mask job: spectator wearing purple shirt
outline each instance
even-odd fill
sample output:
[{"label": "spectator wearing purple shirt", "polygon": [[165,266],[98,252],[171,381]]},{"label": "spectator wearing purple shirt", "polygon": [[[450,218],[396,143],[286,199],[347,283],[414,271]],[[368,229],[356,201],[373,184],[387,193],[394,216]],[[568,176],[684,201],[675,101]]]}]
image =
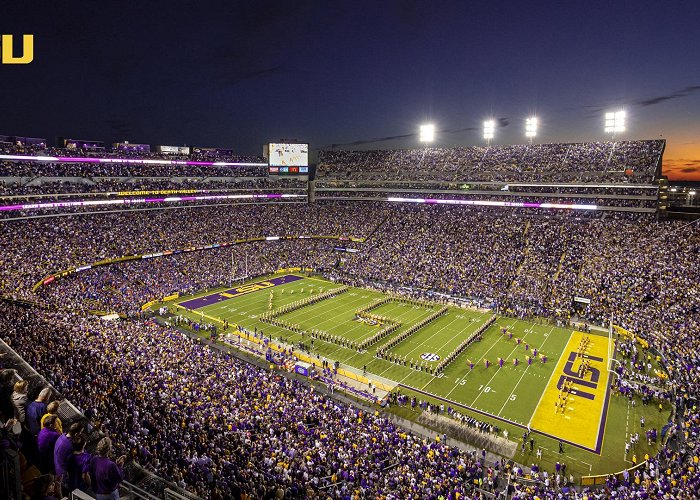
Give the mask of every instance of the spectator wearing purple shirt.
[{"label": "spectator wearing purple shirt", "polygon": [[51,394],[51,390],[48,388],[43,388],[40,392],[36,400],[28,404],[26,410],[26,425],[33,436],[38,435],[41,429],[41,419],[47,412],[47,406],[46,402],[49,398]]},{"label": "spectator wearing purple shirt", "polygon": [[48,415],[46,419],[44,419],[43,426],[38,435],[37,441],[39,454],[39,468],[43,473],[52,472],[54,464],[54,450],[57,439],[62,435],[56,430],[56,421],[58,417],[54,415]]},{"label": "spectator wearing purple shirt", "polygon": [[54,450],[54,465],[57,482],[63,485],[67,480],[67,475],[68,459],[74,450],[72,440],[73,437],[83,432],[85,426],[84,422],[75,422],[70,427],[68,432],[62,435],[57,439]]},{"label": "spectator wearing purple shirt", "polygon": [[121,456],[115,461],[112,461],[109,457],[112,446],[111,440],[106,436],[98,443],[96,451],[96,456],[92,457],[89,464],[89,472],[92,486],[97,500],[117,500],[120,498],[119,491],[119,486],[123,479],[123,474],[122,467],[126,458],[125,454]]},{"label": "spectator wearing purple shirt", "polygon": [[68,457],[68,486],[69,492],[78,489],[86,492],[90,487],[91,482],[89,474],[89,467],[91,456],[85,449],[86,439],[84,435],[79,434],[72,437],[72,441],[74,452]]}]

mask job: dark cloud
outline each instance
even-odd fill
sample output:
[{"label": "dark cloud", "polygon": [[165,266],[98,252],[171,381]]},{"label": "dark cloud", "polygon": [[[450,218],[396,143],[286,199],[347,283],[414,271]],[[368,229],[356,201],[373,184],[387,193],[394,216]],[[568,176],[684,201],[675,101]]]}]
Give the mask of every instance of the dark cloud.
[{"label": "dark cloud", "polygon": [[[666,94],[645,98],[637,99],[631,102],[632,106],[648,107],[663,103],[667,101],[686,97],[700,90],[700,85],[691,85],[679,90]],[[606,104],[584,105],[573,108],[566,108],[569,110],[573,110],[577,109],[585,111],[588,117],[596,116],[618,103],[611,102]]]},{"label": "dark cloud", "polygon": [[690,173],[698,171],[700,171],[700,167],[686,167],[681,169],[681,171],[685,173]]},{"label": "dark cloud", "polygon": [[388,136],[384,137],[369,139],[363,139],[347,143],[335,143],[330,145],[331,148],[334,148],[344,146],[353,146],[384,142],[392,140],[409,138],[417,136],[417,134],[404,134],[402,135]]},{"label": "dark cloud", "polygon": [[664,95],[657,96],[645,99],[641,99],[633,102],[633,104],[645,107],[655,105],[670,100],[677,99],[688,96],[697,91],[700,90],[700,85],[693,85],[672,93]]}]

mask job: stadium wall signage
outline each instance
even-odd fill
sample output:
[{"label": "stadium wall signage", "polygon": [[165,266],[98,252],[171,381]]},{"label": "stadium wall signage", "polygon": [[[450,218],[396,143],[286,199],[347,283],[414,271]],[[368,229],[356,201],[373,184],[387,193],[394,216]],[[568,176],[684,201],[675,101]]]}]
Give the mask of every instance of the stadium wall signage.
[{"label": "stadium wall signage", "polygon": [[10,34],[3,34],[1,37],[1,45],[2,49],[0,61],[3,64],[28,64],[32,62],[34,58],[34,35],[30,34],[23,34],[23,41],[22,54],[19,58],[14,56],[14,37]]}]

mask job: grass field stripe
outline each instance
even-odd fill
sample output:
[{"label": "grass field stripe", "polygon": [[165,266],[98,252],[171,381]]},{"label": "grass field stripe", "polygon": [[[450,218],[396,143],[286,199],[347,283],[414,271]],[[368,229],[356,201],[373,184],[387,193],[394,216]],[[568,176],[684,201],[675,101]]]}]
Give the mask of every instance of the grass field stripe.
[{"label": "grass field stripe", "polygon": [[[399,319],[405,315],[415,311],[411,310],[413,309],[409,309],[409,310],[404,312],[399,315],[392,317],[392,319]],[[378,343],[377,346],[379,346],[386,342],[395,334],[401,332],[399,331],[394,333],[394,334],[390,335]],[[354,352],[353,356],[352,356],[344,361],[345,363],[349,363],[350,360],[359,355],[361,355],[364,353]],[[332,353],[336,352],[340,349],[336,349]],[[374,357],[373,361],[378,359]],[[379,375],[377,376],[382,376],[381,372]],[[368,365],[369,367],[369,362]]]},{"label": "grass field stripe", "polygon": [[[406,356],[410,355],[415,351],[423,347],[432,348],[427,342],[443,331],[451,325],[456,321],[460,321],[463,319],[455,317],[452,321],[437,331],[429,337],[424,341],[420,343],[413,349],[406,354]],[[478,329],[481,325],[475,323],[477,322],[471,322],[464,328],[446,342],[443,343],[446,345],[452,342],[457,338],[461,336],[471,328],[475,326],[474,331]],[[411,343],[415,343],[414,339]]]},{"label": "grass field stripe", "polygon": [[[455,384],[455,386],[448,392],[447,397],[449,397],[460,384],[458,383],[465,379],[471,374],[473,370],[468,370]],[[484,358],[493,348],[497,347],[500,342],[501,344],[501,338],[499,335],[489,348],[483,355]],[[506,327],[511,329],[517,322],[515,319],[511,324]],[[497,328],[500,328],[500,325],[496,325]]]},{"label": "grass field stripe", "polygon": [[[345,335],[339,335],[348,338],[347,334],[354,331],[358,329],[362,329],[364,326],[368,326],[363,323],[357,322],[358,323],[348,330],[347,329],[342,332]],[[374,334],[375,333],[371,331],[366,334],[368,335],[363,335],[358,338],[350,338],[351,341],[359,342],[363,339]],[[339,307],[331,309],[331,311],[335,311],[336,309],[343,308],[346,312],[348,309],[348,304],[341,304]],[[335,329],[342,329],[342,325],[337,326],[332,329],[328,330],[328,333],[332,333]],[[328,321],[336,320],[337,316],[329,319],[322,322],[318,325],[325,323],[323,322]],[[325,342],[332,345],[335,346],[337,345],[331,342]],[[346,349],[345,347],[339,346],[341,348]],[[364,301],[368,300],[363,298],[362,300]],[[314,329],[317,329],[317,326],[314,326]],[[353,304],[353,308],[355,307]]]},{"label": "grass field stripe", "polygon": [[[403,324],[401,328],[395,332],[383,339],[369,349],[378,348],[390,341],[392,337],[400,333],[405,329],[422,320],[431,309],[426,307],[417,309],[406,305],[398,304],[394,304],[398,307],[408,307],[408,309],[399,315],[393,316],[392,319],[400,320],[402,318],[407,315],[416,315],[411,320]],[[374,360],[383,361],[389,361],[385,360],[379,360],[378,358],[374,358]],[[406,339],[402,344],[407,341]]]},{"label": "grass field stripe", "polygon": [[[535,410],[532,414],[528,423],[528,427],[530,427],[532,423],[532,420],[535,414],[536,410],[540,405],[545,395],[546,391],[547,390],[543,390],[537,405],[535,406]],[[548,381],[546,386],[544,387],[549,387],[551,383],[553,377],[555,377],[556,370],[556,366],[554,371],[553,370]],[[568,345],[574,332],[572,331],[569,336],[569,338],[567,341],[567,345]]]},{"label": "grass field stripe", "polygon": [[[441,328],[430,336],[429,339],[433,337],[441,332],[456,321],[459,319],[455,317],[455,318],[451,320],[448,324]],[[406,358],[415,351],[424,345],[424,343],[420,343],[417,347],[414,348],[406,354]],[[409,346],[413,344],[408,343],[408,338],[406,341],[399,343],[396,347],[400,346],[400,345],[405,343]],[[392,368],[391,367],[386,370],[385,369],[380,376],[388,370]],[[416,333],[420,332],[420,329],[419,329]],[[411,375],[410,373],[407,377]],[[410,358],[411,360],[414,358]],[[404,379],[405,381],[405,376]]]},{"label": "grass field stripe", "polygon": [[[412,349],[404,354],[407,356],[413,353],[416,349],[425,348],[435,350],[438,354],[442,352],[445,356],[452,352],[451,344],[457,338],[464,335],[464,332],[469,332],[470,328],[478,329],[483,323],[480,324],[473,321],[455,335],[446,340],[436,349],[435,344],[431,345],[424,340],[417,340],[426,333],[425,331],[417,333],[395,347],[412,347]],[[462,315],[456,313],[455,319],[451,320],[449,324],[442,327],[429,336],[427,340],[431,339],[450,326],[456,321],[462,321],[466,319]],[[429,330],[435,327],[435,323],[449,317],[451,313],[450,313],[436,320],[435,322],[425,326],[425,330]],[[475,313],[477,319],[483,319],[484,313]]]},{"label": "grass field stripe", "polygon": [[[458,318],[453,318],[449,323],[430,335],[427,340],[434,338],[436,334],[437,335],[455,322],[460,320],[456,319]],[[420,342],[417,346],[413,348],[407,353],[405,355],[407,358],[413,360],[412,356],[409,358],[410,355],[417,350],[426,345],[425,342]],[[416,342],[411,342],[407,339],[403,342],[394,347],[399,347],[401,344],[411,346]],[[420,329],[416,332],[416,333],[420,332]]]},{"label": "grass field stripe", "polygon": [[[352,314],[347,310],[351,307],[353,308],[369,300],[361,297],[360,297],[356,299],[352,298],[350,305],[348,302],[341,300],[339,304],[335,307],[330,308],[328,311],[324,311],[324,314],[329,315],[337,311],[341,311],[340,314],[336,314],[314,325],[314,329],[322,329],[320,326],[328,322],[335,322],[339,315],[345,314]],[[308,312],[307,308],[305,307],[280,316],[281,317],[288,317],[295,316],[295,312],[299,315],[305,316]],[[345,330],[345,334],[363,326],[363,323],[359,323],[349,330]],[[323,301],[324,305],[330,304],[327,300]],[[317,304],[309,305],[308,308],[317,305],[321,303],[315,303]],[[330,334],[335,328],[328,330]]]},{"label": "grass field stripe", "polygon": [[[328,301],[337,297],[332,297],[316,303],[279,316],[280,318],[287,317],[288,321],[297,322],[297,320],[288,319],[297,315],[296,312],[299,315],[305,316],[308,312],[307,307],[311,307],[322,303],[326,305],[330,303]],[[349,304],[343,301],[338,301],[340,302],[336,307],[332,307],[326,314],[334,313],[336,311],[347,311]],[[331,317],[316,324],[314,329],[321,329],[320,325],[330,321],[336,321],[338,315],[336,314]],[[360,298],[352,300],[353,308],[355,303],[359,304],[367,299]],[[268,324],[268,328],[272,326]],[[288,331],[282,328],[281,330]],[[355,328],[361,325],[357,325]]]},{"label": "grass field stripe", "polygon": [[[510,400],[510,399],[517,389],[521,382],[523,378],[527,373],[531,366],[532,365],[528,365],[525,369],[521,376],[506,400],[497,414],[500,416],[503,410]],[[540,347],[543,347],[544,345],[549,339],[554,328],[552,325],[544,341]]]},{"label": "grass field stripe", "polygon": [[[455,317],[452,321],[445,326],[440,329],[428,338],[432,338],[437,334],[445,329],[445,328],[460,319]],[[404,377],[400,382],[400,383],[404,381],[409,377],[414,375],[410,373]],[[409,352],[409,354],[416,350],[416,347]],[[422,342],[418,347],[424,345]],[[434,378],[430,380],[436,379],[438,377],[432,377]],[[448,378],[443,376],[443,379]],[[428,384],[424,385],[427,386]]]},{"label": "grass field stripe", "polygon": [[[332,342],[327,342],[319,339],[315,339],[324,344],[335,348],[329,352],[324,354],[325,357],[330,357],[339,351],[351,351],[353,354],[351,358],[355,357],[358,353],[351,348],[340,346]],[[347,310],[350,304],[344,302],[333,308],[329,311],[326,312],[326,314],[335,311],[339,309]],[[361,300],[365,303],[374,300],[371,296],[367,297],[363,295],[360,300]],[[285,335],[289,335],[289,331],[275,327],[279,330],[283,330]],[[355,302],[359,302],[359,300],[354,300],[353,298],[352,302],[353,306],[351,307],[356,307]],[[290,313],[290,315],[298,312],[303,311],[304,308]],[[354,327],[352,331],[357,328],[361,328],[363,326],[359,324]],[[409,310],[402,314],[408,314],[416,311]],[[327,321],[335,320],[337,318],[335,317],[328,320]],[[345,330],[346,338],[349,330]],[[348,359],[344,359],[343,363],[347,363]],[[296,334],[291,334],[295,337],[300,336]],[[332,329],[327,332],[330,333],[335,329]],[[337,327],[342,329],[342,326]],[[317,326],[313,327],[317,329]],[[350,340],[356,340],[355,338]]]},{"label": "grass field stripe", "polygon": [[[417,312],[412,309],[408,309],[410,310],[405,311],[400,314],[390,316],[386,316],[394,320],[399,320],[409,314]],[[379,341],[376,345],[378,347],[384,344],[390,340],[393,336],[401,332],[401,329],[396,331],[387,337]],[[404,324],[402,327],[409,327],[420,320],[420,316],[419,316],[409,323]],[[371,332],[365,337],[361,337],[360,340],[361,341],[370,336],[375,334]]]},{"label": "grass field stripe", "polygon": [[[413,309],[409,309],[398,314],[391,314],[388,312],[386,312],[382,315],[394,320],[399,320],[407,314],[415,312]],[[380,343],[384,343],[389,340],[389,338],[396,334],[400,333],[401,330],[396,330],[398,331],[381,340]],[[402,309],[403,307],[399,304],[389,302],[397,309]],[[367,336],[359,339],[361,341],[373,335],[373,332],[370,332]],[[410,323],[402,324],[402,329],[406,327],[410,327]],[[417,318],[416,320],[411,322],[411,324],[416,322],[420,319]],[[431,310],[426,308],[425,313]],[[389,305],[385,304],[384,306]]]},{"label": "grass field stripe", "polygon": [[[490,386],[490,384],[493,380],[500,372],[501,368],[495,367],[496,368],[495,372],[486,384],[483,385]],[[519,345],[516,342],[516,346],[511,350],[506,359],[510,360],[510,358],[514,352],[518,349]],[[476,397],[472,402],[470,406],[473,406],[483,393],[484,392],[479,392]],[[523,341],[528,335],[532,333],[532,329],[530,329],[522,338]]]}]

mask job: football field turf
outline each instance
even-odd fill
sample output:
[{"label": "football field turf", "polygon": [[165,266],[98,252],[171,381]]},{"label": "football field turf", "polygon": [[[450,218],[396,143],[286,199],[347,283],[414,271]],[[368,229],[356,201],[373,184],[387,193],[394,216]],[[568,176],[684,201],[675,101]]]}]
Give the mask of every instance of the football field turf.
[{"label": "football field turf", "polygon": [[[645,410],[628,404],[625,398],[611,395],[608,372],[609,340],[607,334],[586,334],[540,322],[529,322],[507,317],[499,317],[483,331],[480,340],[473,342],[439,373],[430,373],[465,340],[487,325],[492,312],[452,307],[441,313],[442,304],[424,301],[408,301],[374,290],[346,287],[320,278],[288,273],[283,273],[267,279],[257,279],[244,285],[177,300],[178,311],[191,317],[220,325],[223,320],[296,346],[301,342],[310,347],[312,355],[339,362],[342,367],[353,367],[359,374],[366,369],[368,379],[382,382],[406,394],[443,405],[497,426],[517,441],[528,426],[535,432],[537,445],[533,450],[518,451],[515,460],[531,461],[537,448],[542,447],[549,460],[556,460],[560,441],[564,446],[571,470],[583,474],[616,471],[628,466],[630,457],[624,454],[624,442],[635,429],[635,421]],[[669,411],[654,413],[652,408],[647,419],[649,427],[658,421],[659,431]],[[394,331],[375,341],[373,337],[389,325],[399,325]],[[396,413],[415,418],[409,408],[399,408]],[[279,326],[260,316],[271,315],[283,324]],[[638,453],[648,450],[643,435]],[[359,352],[356,346],[362,342],[371,343]],[[583,376],[578,370],[583,362],[588,368]],[[391,341],[408,332],[400,342]],[[377,357],[378,348],[384,359]]]}]

